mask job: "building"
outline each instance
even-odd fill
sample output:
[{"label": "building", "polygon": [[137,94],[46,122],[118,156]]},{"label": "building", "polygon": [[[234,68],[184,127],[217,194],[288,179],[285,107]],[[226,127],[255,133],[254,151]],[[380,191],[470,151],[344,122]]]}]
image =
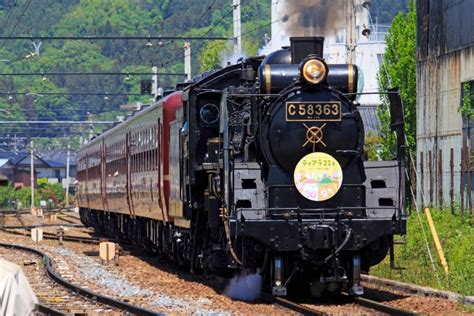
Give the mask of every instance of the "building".
[{"label": "building", "polygon": [[[16,188],[28,187],[31,186],[31,157],[30,152],[21,152],[17,153],[9,152],[0,152],[0,185],[5,185],[10,184]],[[65,184],[67,156],[66,152],[58,152],[56,153],[50,152],[48,153],[34,155],[34,161],[35,181],[39,178],[46,178],[51,183],[61,183]],[[70,159],[70,186],[74,188],[74,184],[76,173],[75,157],[73,155]]]},{"label": "building", "polygon": [[[379,93],[379,88],[377,76],[382,63],[386,47],[385,36],[389,30],[389,25],[383,25],[375,24],[370,26],[371,31],[370,36],[361,35],[364,28],[364,24],[357,24],[355,33],[356,41],[354,59],[354,63],[361,69],[363,74],[359,91],[365,93]],[[379,119],[377,113],[377,108],[382,102],[379,94],[367,94],[359,96],[358,101],[361,105],[359,108],[366,132],[373,134],[378,134],[379,128]],[[329,45],[325,49],[325,58],[329,64],[342,64],[346,62],[347,58],[347,52],[345,35],[337,38]]]},{"label": "building", "polygon": [[[43,152],[39,153],[42,159],[48,164],[48,168],[38,170],[39,174],[38,175],[39,178],[46,178],[52,183],[58,182],[63,184],[64,188],[67,170],[67,151],[52,151],[50,152]],[[76,168],[76,164],[75,153],[71,152],[69,159],[69,182],[71,187],[75,187],[74,183],[76,176],[77,169]]]},{"label": "building", "polygon": [[[462,104],[470,107],[474,105],[474,0],[425,0],[416,2],[417,18],[417,149],[416,155],[417,173],[417,200],[425,205],[449,205],[460,202],[461,185],[469,183],[467,174],[461,178],[461,152],[464,147],[468,157],[473,157],[473,117],[469,119],[461,114],[460,108]],[[464,159],[465,167],[470,159]]]},{"label": "building", "polygon": [[[27,152],[14,153],[8,152],[2,152],[0,155],[0,176],[7,180],[8,184],[12,185],[15,188],[31,187],[31,155]],[[37,156],[34,156],[33,162],[35,171],[34,178],[35,184],[38,177],[38,169],[43,168],[43,169],[48,167],[47,163],[43,160]]]}]

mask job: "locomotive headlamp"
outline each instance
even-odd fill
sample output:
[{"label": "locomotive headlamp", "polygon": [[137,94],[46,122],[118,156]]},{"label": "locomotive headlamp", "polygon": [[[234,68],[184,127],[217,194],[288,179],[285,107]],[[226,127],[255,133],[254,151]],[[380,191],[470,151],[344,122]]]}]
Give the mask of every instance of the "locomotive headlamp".
[{"label": "locomotive headlamp", "polygon": [[302,62],[301,71],[301,75],[303,79],[307,82],[311,84],[317,84],[323,81],[326,77],[328,72],[326,64],[321,60],[317,58],[309,58]]}]

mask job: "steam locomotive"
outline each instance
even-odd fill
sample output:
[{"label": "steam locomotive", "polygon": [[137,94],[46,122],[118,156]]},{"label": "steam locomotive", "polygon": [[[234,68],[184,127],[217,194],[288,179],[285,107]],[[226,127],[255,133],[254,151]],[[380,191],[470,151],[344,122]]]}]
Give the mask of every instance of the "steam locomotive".
[{"label": "steam locomotive", "polygon": [[303,290],[316,296],[345,289],[353,295],[363,294],[359,275],[385,258],[389,250],[393,250],[393,236],[406,233],[406,219],[403,203],[403,159],[374,162],[364,161],[364,128],[356,99],[360,70],[353,64],[327,65],[323,58],[323,38],[317,37],[291,38],[291,46],[262,57],[247,58],[223,69],[203,74],[184,84],[178,85],[176,90],[130,118],[93,139],[81,149],[77,156],[78,176],[77,201],[83,223],[112,236],[124,237],[174,260],[177,264],[188,267],[191,271],[227,275],[241,271],[262,273],[265,285],[275,295],[284,295],[295,290]]}]

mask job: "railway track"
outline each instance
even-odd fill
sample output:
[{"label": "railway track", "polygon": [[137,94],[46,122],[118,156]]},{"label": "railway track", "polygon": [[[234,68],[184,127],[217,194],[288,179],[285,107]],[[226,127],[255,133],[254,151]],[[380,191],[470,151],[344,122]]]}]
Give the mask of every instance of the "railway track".
[{"label": "railway track", "polygon": [[157,313],[125,302],[107,297],[70,283],[56,272],[51,261],[47,255],[39,250],[21,245],[14,244],[0,243],[0,246],[9,250],[4,256],[8,260],[20,265],[29,262],[32,254],[40,258],[39,264],[44,264],[45,273],[38,273],[38,263],[35,268],[30,271],[24,267],[25,272],[32,287],[40,302],[38,309],[40,313],[51,315],[80,314],[111,314],[115,315],[118,313],[124,314],[129,313],[140,315],[157,315]]},{"label": "railway track", "polygon": [[[64,235],[63,237],[63,241],[77,242],[81,243],[94,244],[98,244],[102,241],[110,241],[110,239],[105,240],[105,239],[94,238],[90,237],[78,236],[72,236]],[[27,228],[18,227],[14,226],[15,227],[8,227],[0,228],[0,230],[1,230],[7,233],[16,235],[25,236],[29,236],[29,229]],[[58,240],[58,236],[56,235],[57,234],[44,232],[43,235],[43,239],[54,240]],[[13,230],[11,229],[24,229],[27,231],[22,232]],[[39,227],[43,227],[41,226],[36,226]]]},{"label": "railway track", "polygon": [[[15,216],[21,225],[14,225],[4,226],[0,228],[0,230],[10,234],[18,235],[22,235],[24,236],[29,235],[31,229],[35,228],[48,227],[55,227],[59,226],[68,227],[82,227],[82,224],[68,223],[60,223],[48,224],[46,223],[34,225],[26,225],[20,215],[16,214]],[[103,239],[81,236],[75,236],[63,235],[63,240],[66,241],[93,244],[99,244]],[[43,232],[43,238],[50,240],[58,240],[59,236],[53,233]],[[21,229],[25,232],[16,231],[17,229]],[[107,241],[111,241],[108,238]]]},{"label": "railway track", "polygon": [[[362,310],[368,313],[398,315],[417,315],[413,311],[397,308],[381,302],[360,297],[356,298],[349,297],[348,295],[342,295],[338,301],[334,301],[334,305],[339,305],[343,303],[341,307],[351,309]],[[302,301],[298,300],[294,301],[288,298],[274,297],[268,298],[270,299],[264,298],[264,300],[304,315],[324,315],[331,314],[331,303],[321,302]],[[8,226],[3,229],[5,232],[29,237],[29,229],[33,227],[38,227],[35,225],[31,225],[29,226]],[[111,239],[103,239],[87,237],[71,236],[64,235],[64,240],[82,243],[95,244],[105,240],[109,241]],[[58,240],[57,234],[44,232],[44,239]],[[47,226],[60,226],[65,224],[55,224]],[[409,305],[404,308],[411,309]],[[18,229],[22,229],[24,231],[18,231]],[[12,229],[17,229],[16,231]]]},{"label": "railway track", "polygon": [[[410,316],[414,315],[418,315],[417,313],[398,308],[362,297],[351,297],[347,294],[343,292],[342,297],[343,301],[348,303],[352,303],[365,308],[376,311],[377,313],[381,313],[391,315]],[[309,316],[329,315],[330,313],[326,312],[321,309],[318,309],[318,307],[310,307],[301,303],[296,302],[291,300],[287,298],[272,296],[266,293],[265,299],[272,301],[276,304],[291,310],[298,313]]]}]

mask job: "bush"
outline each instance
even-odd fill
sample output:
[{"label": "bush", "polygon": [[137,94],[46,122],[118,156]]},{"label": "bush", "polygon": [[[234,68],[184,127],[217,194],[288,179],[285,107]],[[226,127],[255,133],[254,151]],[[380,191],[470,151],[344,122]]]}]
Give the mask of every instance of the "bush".
[{"label": "bush", "polygon": [[[35,205],[39,206],[41,200],[47,201],[48,205],[52,207],[61,205],[64,201],[64,191],[60,183],[56,183],[52,184],[47,181],[47,179],[37,179],[37,188],[35,191]],[[19,202],[21,203],[21,207],[30,207],[31,203],[31,187],[26,187],[16,190],[9,186],[5,187],[0,187],[0,208],[9,209],[14,207],[13,201],[16,201],[16,204],[19,208]]]},{"label": "bush", "polygon": [[3,208],[13,208],[12,200],[13,202],[15,199],[14,197],[15,193],[14,189],[10,186],[6,186],[4,187],[0,187],[0,207]]},{"label": "bush", "polygon": [[[55,206],[63,203],[64,199],[64,191],[60,183],[55,183],[53,184],[49,183],[47,179],[38,179],[37,184],[37,190],[36,190],[38,197],[38,201],[43,200],[49,202],[50,199],[52,202],[50,206]],[[35,202],[37,200],[35,195]]]}]

